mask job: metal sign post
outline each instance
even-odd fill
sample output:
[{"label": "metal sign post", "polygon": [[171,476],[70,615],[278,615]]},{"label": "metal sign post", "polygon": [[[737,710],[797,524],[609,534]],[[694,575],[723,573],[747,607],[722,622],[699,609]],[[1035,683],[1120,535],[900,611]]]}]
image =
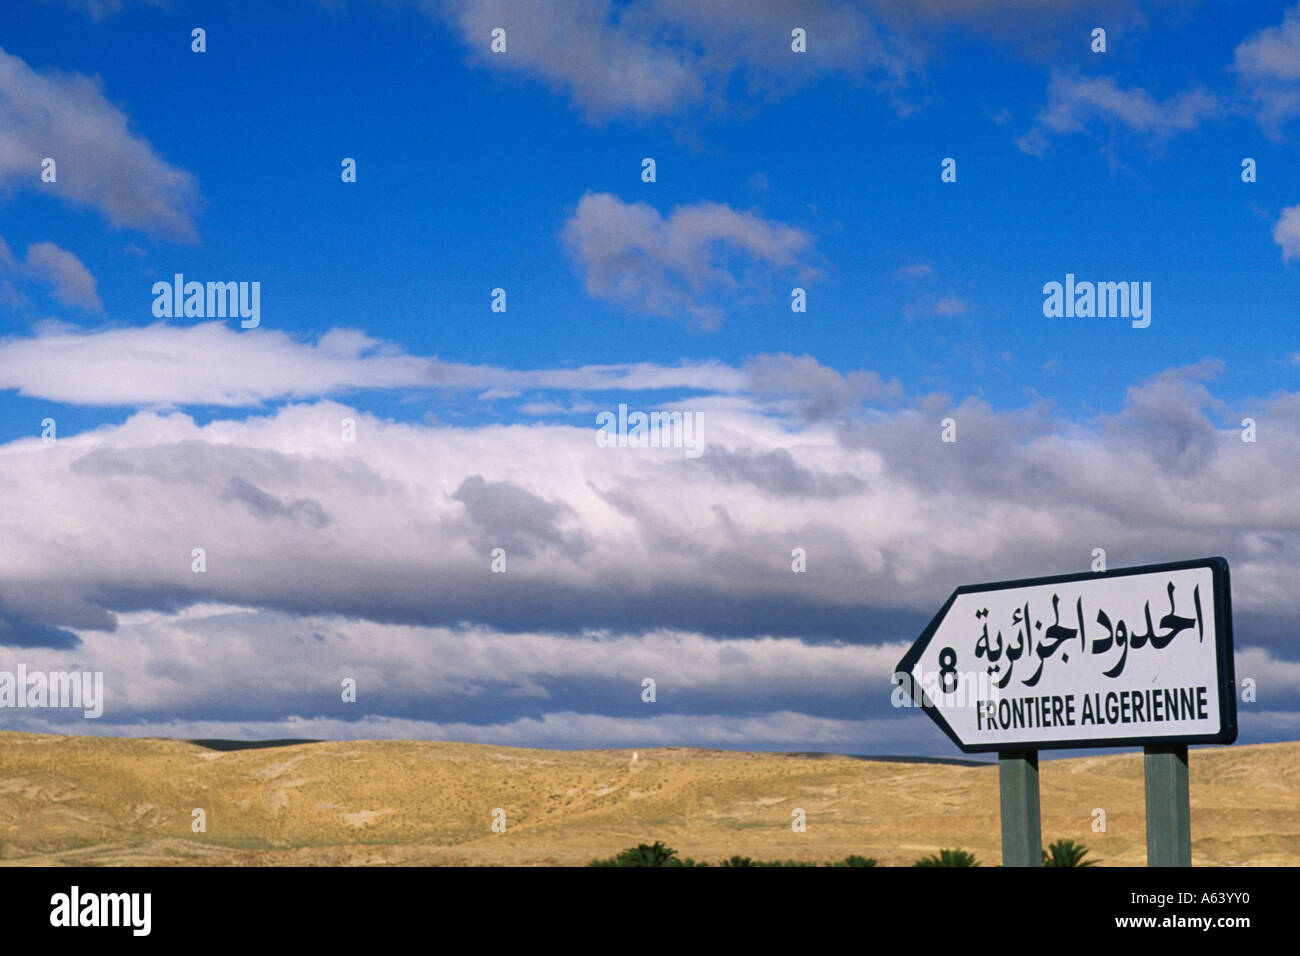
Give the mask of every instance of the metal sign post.
[{"label": "metal sign post", "polygon": [[998,759],[1001,812],[1002,858],[1004,866],[1042,866],[1042,854],[1037,751],[1023,752],[1001,752]]},{"label": "metal sign post", "polygon": [[894,680],[965,753],[998,752],[1005,865],[1042,865],[1037,754],[1042,749],[1139,746],[1144,747],[1149,866],[1190,866],[1190,822],[1187,757],[1188,743],[1233,743],[1237,734],[1229,578],[1227,560],[1217,557],[1164,564],[958,587],[900,662]]},{"label": "metal sign post", "polygon": [[1183,745],[1146,746],[1144,753],[1145,794],[1148,866],[1173,867],[1191,867],[1190,808],[1187,747]]}]

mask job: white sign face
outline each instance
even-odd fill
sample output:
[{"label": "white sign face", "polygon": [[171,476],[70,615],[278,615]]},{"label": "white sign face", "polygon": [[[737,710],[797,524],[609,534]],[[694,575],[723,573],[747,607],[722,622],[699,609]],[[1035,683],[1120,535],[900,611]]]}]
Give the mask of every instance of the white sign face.
[{"label": "white sign face", "polygon": [[896,680],[965,751],[984,751],[1183,742],[1230,742],[1237,736],[1226,560],[1215,558],[1192,562],[959,588],[901,663]]}]

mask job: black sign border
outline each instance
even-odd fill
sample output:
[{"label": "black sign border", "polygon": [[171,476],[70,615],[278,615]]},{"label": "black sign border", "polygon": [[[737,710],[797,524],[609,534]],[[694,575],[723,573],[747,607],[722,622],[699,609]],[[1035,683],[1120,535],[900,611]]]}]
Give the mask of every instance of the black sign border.
[{"label": "black sign border", "polygon": [[[1232,744],[1238,733],[1229,572],[1228,560],[1220,556],[1205,558],[1123,568],[1102,572],[1085,572],[961,586],[955,590],[898,664],[892,683],[895,688],[900,686],[900,675],[905,675],[902,683],[909,685],[909,695],[964,753],[1019,752],[1053,749],[1115,748],[1189,744]],[[1029,741],[1022,743],[964,744],[911,675],[914,667],[959,595],[1071,582],[1158,573],[1195,568],[1211,569],[1214,595],[1220,726],[1216,733],[1211,734],[1118,738],[1083,738],[1060,741]]]}]

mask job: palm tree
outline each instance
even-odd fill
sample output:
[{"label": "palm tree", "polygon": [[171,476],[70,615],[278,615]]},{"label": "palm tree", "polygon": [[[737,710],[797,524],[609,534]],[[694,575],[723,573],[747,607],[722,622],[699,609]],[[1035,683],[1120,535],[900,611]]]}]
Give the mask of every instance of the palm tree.
[{"label": "palm tree", "polygon": [[1082,859],[1089,851],[1086,847],[1067,839],[1062,839],[1051,844],[1048,851],[1043,851],[1043,866],[1073,867],[1086,867],[1096,865],[1096,860],[1086,860]]},{"label": "palm tree", "polygon": [[640,844],[635,848],[623,851],[618,858],[621,866],[662,867],[670,865],[670,861],[677,855],[677,851],[664,845],[661,841],[655,841],[652,845]]},{"label": "palm tree", "polygon": [[915,863],[915,867],[947,867],[951,866],[974,867],[980,866],[974,855],[968,851],[960,849],[942,849],[938,855],[923,858]]}]

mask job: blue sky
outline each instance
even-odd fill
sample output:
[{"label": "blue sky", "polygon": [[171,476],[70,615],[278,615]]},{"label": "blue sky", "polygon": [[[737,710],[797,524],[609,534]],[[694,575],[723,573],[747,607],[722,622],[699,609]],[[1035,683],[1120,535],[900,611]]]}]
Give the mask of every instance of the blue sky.
[{"label": "blue sky", "polygon": [[[1243,739],[1294,739],[1300,716],[1300,657],[1290,642],[1299,513],[1288,489],[1300,440],[1295,309],[1299,287],[1300,8],[1283,3],[1067,3],[1047,16],[1020,0],[775,4],[425,2],[215,3],[21,0],[0,13],[0,438],[16,511],[53,514],[0,527],[11,550],[0,600],[21,660],[116,662],[119,707],[89,731],[217,736],[443,736],[559,747],[666,742],[878,752],[948,752],[934,728],[877,702],[888,667],[956,584],[1086,567],[1093,547],[1106,547],[1113,566],[1221,553],[1233,563],[1243,665],[1272,673],[1277,688],[1243,716]],[[704,465],[595,448],[594,414],[620,404],[701,412],[709,424]],[[172,277],[261,283],[261,323],[153,316],[153,282]],[[1082,280],[1151,282],[1151,323],[1043,316],[1043,285],[1069,273]],[[442,682],[401,677],[464,654],[466,628],[485,642]],[[652,718],[629,666],[667,667]],[[508,540],[519,561],[501,580],[484,577],[487,550]],[[356,706],[329,697],[348,667],[371,676]],[[321,442],[348,415],[360,422],[357,445]],[[200,578],[187,557],[203,540],[221,558]],[[955,416],[960,438],[946,459],[937,438],[942,417]],[[807,581],[788,572],[792,546],[813,555]],[[488,52],[493,25],[507,29],[506,53]],[[42,157],[58,159],[58,182],[40,182]],[[57,420],[55,447],[38,442],[44,417]],[[790,52],[794,26],[808,29],[808,53]],[[1258,442],[1240,442],[1242,418],[1258,421]],[[807,289],[807,312],[790,311],[792,287]],[[341,158],[356,158],[357,182],[340,181]],[[1091,52],[1092,28],[1107,29],[1107,52]],[[190,51],[191,28],[205,28],[207,52]],[[957,182],[940,181],[943,158],[956,159]],[[507,312],[489,309],[495,287],[507,290]],[[642,158],[655,158],[657,181],[641,181]],[[1256,160],[1257,182],[1242,182],[1242,158]],[[818,674],[848,674],[828,695]]]}]

